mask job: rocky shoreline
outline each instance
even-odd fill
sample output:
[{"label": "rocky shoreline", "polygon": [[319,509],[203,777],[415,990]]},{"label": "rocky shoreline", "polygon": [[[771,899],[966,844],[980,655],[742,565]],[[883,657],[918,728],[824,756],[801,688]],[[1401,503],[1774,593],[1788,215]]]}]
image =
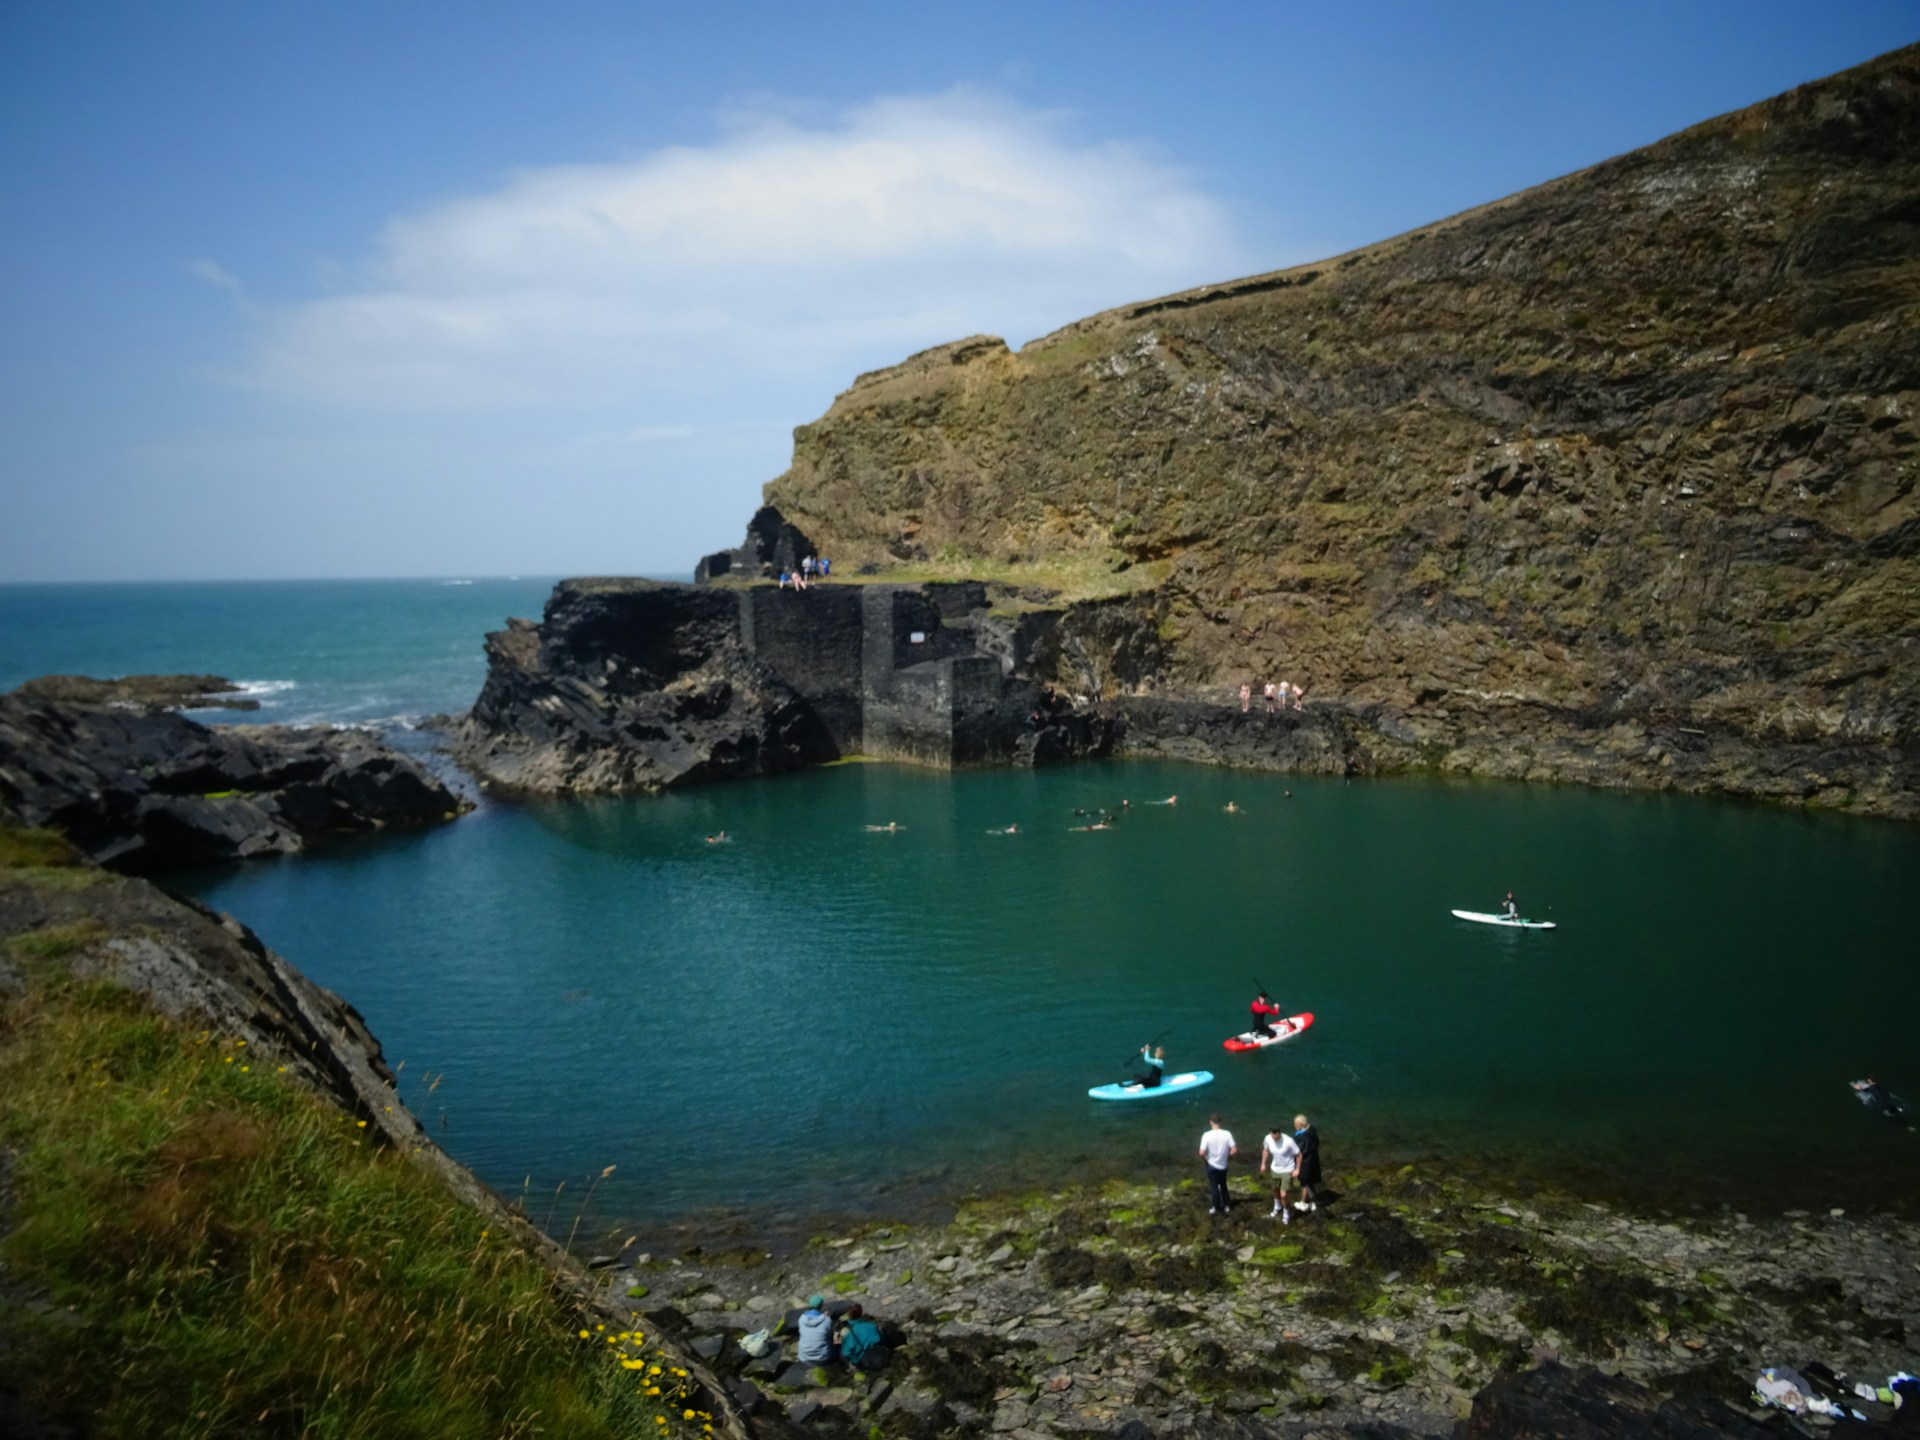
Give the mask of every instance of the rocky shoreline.
[{"label": "rocky shoreline", "polygon": [[[1877,1383],[1915,1361],[1907,1327],[1920,1321],[1920,1227],[1901,1215],[1795,1211],[1768,1217],[1729,1210],[1684,1217],[1641,1213],[1558,1190],[1499,1189],[1428,1164],[1353,1170],[1322,1209],[1281,1225],[1251,1172],[1236,1172],[1232,1212],[1210,1217],[1196,1177],[1169,1184],[1118,1184],[969,1202],[949,1224],[851,1226],[779,1257],[754,1246],[650,1253],[602,1269],[603,1285],[712,1364],[756,1424],[791,1422],[849,1433],[1011,1435],[1017,1440],[1114,1433],[1136,1423],[1153,1433],[1444,1435],[1488,1406],[1488,1386],[1547,1360],[1591,1369],[1553,1377],[1535,1390],[1665,1397],[1691,1411],[1694,1434],[1743,1434],[1752,1380],[1763,1365],[1818,1363]],[[789,1346],[755,1359],[739,1348],[743,1334],[772,1327],[816,1289],[901,1325],[905,1340],[886,1371],[871,1375],[798,1366]],[[1653,1434],[1623,1410],[1619,1429],[1550,1433]]]},{"label": "rocky shoreline", "polygon": [[471,807],[426,768],[372,734],[347,728],[265,726],[209,727],[175,712],[174,706],[218,703],[236,687],[213,676],[142,676],[114,682],[62,676],[32,681],[0,697],[0,822],[57,827],[96,863],[139,873],[300,851],[327,836],[447,821]]}]

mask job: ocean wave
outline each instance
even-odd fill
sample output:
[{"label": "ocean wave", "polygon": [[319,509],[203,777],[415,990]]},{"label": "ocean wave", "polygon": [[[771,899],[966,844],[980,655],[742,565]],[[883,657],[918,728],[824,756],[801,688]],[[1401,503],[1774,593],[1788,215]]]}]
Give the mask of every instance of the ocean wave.
[{"label": "ocean wave", "polygon": [[299,682],[291,680],[240,680],[234,682],[238,695],[245,698],[262,699],[282,694],[299,688]]},{"label": "ocean wave", "polygon": [[469,586],[475,583],[471,580],[467,579],[453,579],[441,581],[442,586]]}]

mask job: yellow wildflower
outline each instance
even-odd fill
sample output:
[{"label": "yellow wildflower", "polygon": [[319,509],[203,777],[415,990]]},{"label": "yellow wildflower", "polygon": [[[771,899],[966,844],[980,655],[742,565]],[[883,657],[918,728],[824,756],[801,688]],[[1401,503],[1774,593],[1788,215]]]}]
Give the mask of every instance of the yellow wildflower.
[{"label": "yellow wildflower", "polygon": [[584,1328],[579,1331],[579,1338],[585,1339],[590,1338],[590,1332]]}]

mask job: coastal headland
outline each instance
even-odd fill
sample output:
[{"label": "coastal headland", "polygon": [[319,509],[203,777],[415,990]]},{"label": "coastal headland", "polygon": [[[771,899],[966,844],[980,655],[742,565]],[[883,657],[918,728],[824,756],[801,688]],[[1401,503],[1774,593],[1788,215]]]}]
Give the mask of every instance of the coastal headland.
[{"label": "coastal headland", "polygon": [[[987,612],[1051,611],[1059,644],[995,648],[968,622],[1005,686],[1049,689],[1092,723],[1125,720],[1119,751],[1288,768],[1436,771],[1735,794],[1914,819],[1920,748],[1920,245],[1920,48],[1909,48],[1560,180],[1326,262],[1120,307],[1012,351],[990,336],[958,341],[860,378],[796,438],[791,468],[769,484],[744,546],[706,558],[696,573],[714,589],[758,584],[816,552],[833,560],[833,581],[808,592],[709,600],[706,641],[687,618],[703,601],[613,601],[616,582],[573,582],[557,591],[544,624],[495,637],[491,680],[462,753],[497,780],[533,789],[639,789],[784,768],[846,747],[853,600],[830,598],[846,578],[891,586],[956,629],[939,581],[993,582]],[[936,729],[987,706],[985,681],[955,658],[968,693],[917,686],[895,654],[889,683]],[[1305,729],[1239,724],[1237,689],[1283,678],[1307,690]],[[959,764],[1017,754],[1006,731],[987,745],[959,738],[947,752]],[[585,633],[591,593],[631,623]],[[879,753],[912,752],[879,723]]]},{"label": "coastal headland", "polygon": [[[490,636],[488,683],[453,740],[456,756],[501,790],[540,794],[648,791],[870,754],[947,767],[1135,754],[1341,774],[1428,770],[1747,795],[1919,819],[1920,577],[1920,46],[1585,171],[1346,257],[1108,311],[1022,349],[976,337],[861,378],[797,440],[742,548],[703,561],[697,585],[578,579],[558,586],[543,618]],[[424,1311],[399,1312],[348,1373],[334,1359],[388,1288],[435,1295],[490,1432],[612,1389],[549,1360],[553,1338],[579,1339],[621,1395],[568,1433],[939,1435],[1776,1435],[1744,1403],[1759,1365],[1817,1363],[1873,1383],[1914,1360],[1907,1326],[1920,1322],[1920,1238],[1904,1213],[1648,1212],[1433,1166],[1333,1168],[1327,1204],[1282,1226],[1241,1171],[1228,1215],[1206,1215],[1189,1178],[979,1200],[946,1225],[867,1224],[786,1255],[613,1236],[588,1264],[446,1157],[401,1103],[379,1046],[350,1004],[310,983],[244,927],[92,862],[139,870],[302,848],[313,836],[458,811],[451,794],[344,739],[209,730],[174,714],[49,693],[0,698],[5,816],[62,831],[0,828],[0,1256],[0,1420],[49,1435],[150,1421],[300,1432],[352,1375],[369,1405],[419,1360]],[[894,1367],[876,1377],[820,1372],[739,1346],[817,1288],[863,1301],[904,1328]],[[369,1158],[429,1177],[440,1200],[430,1281],[386,1268],[424,1246],[422,1228],[382,1219],[336,1251],[320,1183]],[[268,1369],[200,1342],[239,1296],[243,1332],[292,1316]],[[504,1245],[536,1272],[502,1311],[468,1311],[469,1290]],[[830,554],[837,578],[800,593],[769,581],[805,552]],[[1238,705],[1239,686],[1286,678],[1308,690],[1298,710]],[[495,1359],[532,1335],[538,1360],[508,1381]],[[1892,1411],[1861,1399],[1870,1435]],[[273,1212],[250,1230],[238,1200]]]}]

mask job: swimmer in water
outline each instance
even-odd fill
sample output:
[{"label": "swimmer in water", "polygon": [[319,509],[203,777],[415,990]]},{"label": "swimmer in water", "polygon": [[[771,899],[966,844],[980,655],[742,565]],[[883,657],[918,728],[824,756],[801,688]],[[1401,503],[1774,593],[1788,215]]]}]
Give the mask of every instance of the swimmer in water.
[{"label": "swimmer in water", "polygon": [[1071,832],[1104,831],[1114,829],[1113,825],[1104,820],[1092,824],[1069,827]]},{"label": "swimmer in water", "polygon": [[712,845],[725,843],[729,842],[730,838],[724,830],[723,830],[705,837],[707,844]]},{"label": "swimmer in water", "polygon": [[1235,802],[1229,801],[1223,809],[1228,813],[1244,813]]},{"label": "swimmer in water", "polygon": [[905,829],[896,822],[890,822],[885,825],[866,824],[865,828],[868,832],[891,833]]},{"label": "swimmer in water", "polygon": [[989,829],[986,833],[990,834],[1005,835],[1017,835],[1019,832],[1017,824],[1010,824],[1002,829]]},{"label": "swimmer in water", "polygon": [[1177,794],[1171,795],[1162,800],[1150,800],[1144,803],[1150,804],[1163,805],[1177,805]]}]

